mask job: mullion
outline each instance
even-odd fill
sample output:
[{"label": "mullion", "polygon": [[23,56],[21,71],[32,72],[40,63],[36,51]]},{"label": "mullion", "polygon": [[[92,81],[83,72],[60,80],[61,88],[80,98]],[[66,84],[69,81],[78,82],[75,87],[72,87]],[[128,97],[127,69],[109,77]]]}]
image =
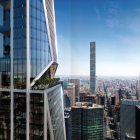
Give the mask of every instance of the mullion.
[{"label": "mullion", "polygon": [[32,93],[33,95],[33,140],[34,140],[34,93]]},{"label": "mullion", "polygon": [[[18,140],[19,140],[19,129],[20,125],[18,128]],[[18,106],[19,104],[19,92],[18,94]],[[19,123],[18,122],[18,124],[19,124]]]},{"label": "mullion", "polygon": [[[40,95],[38,93],[39,97],[39,114],[40,112]],[[40,134],[40,114],[39,116],[39,136]]]}]

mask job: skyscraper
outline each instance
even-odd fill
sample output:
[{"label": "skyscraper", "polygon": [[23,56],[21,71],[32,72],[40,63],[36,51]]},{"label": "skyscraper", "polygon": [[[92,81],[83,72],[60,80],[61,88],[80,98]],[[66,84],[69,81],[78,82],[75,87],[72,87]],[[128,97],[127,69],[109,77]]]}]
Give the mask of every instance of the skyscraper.
[{"label": "skyscraper", "polygon": [[78,86],[78,91],[76,87],[76,96],[79,96],[80,90],[80,79],[68,79],[68,83],[73,83]]},{"label": "skyscraper", "polygon": [[136,135],[135,134],[136,138],[136,139],[140,139],[140,106],[138,105],[136,105],[135,108],[135,127],[136,131],[135,129]]},{"label": "skyscraper", "polygon": [[90,42],[90,90],[92,94],[95,94],[96,82],[96,53],[95,42]]},{"label": "skyscraper", "polygon": [[74,140],[103,140],[104,138],[104,110],[103,106],[95,104],[87,103],[77,102],[75,107],[74,105],[71,110],[71,139]]},{"label": "skyscraper", "polygon": [[66,135],[66,140],[71,140],[71,109],[67,108],[66,107],[64,111],[65,117],[65,121]]},{"label": "skyscraper", "polygon": [[67,86],[67,90],[68,94],[67,94],[70,99],[70,107],[75,105],[75,84],[71,83],[70,82]]},{"label": "skyscraper", "polygon": [[137,100],[128,100],[122,99],[120,102],[120,139],[122,140],[127,136],[131,136],[135,137],[135,107],[136,105],[140,105],[140,102]]},{"label": "skyscraper", "polygon": [[16,139],[25,140],[46,140],[47,138],[53,140],[55,139],[60,140],[60,139],[65,140],[65,133],[63,109],[63,97],[61,84],[56,84],[52,86],[54,87],[48,89],[48,86],[44,85],[40,82],[46,78],[53,78],[56,71],[58,65],[57,56],[57,49],[56,34],[55,23],[54,4],[53,0],[0,0],[0,4],[4,7],[0,11],[3,18],[3,25],[0,26],[0,32],[3,36],[0,36],[0,124],[1,128],[0,133],[0,139],[8,139],[12,140]]}]

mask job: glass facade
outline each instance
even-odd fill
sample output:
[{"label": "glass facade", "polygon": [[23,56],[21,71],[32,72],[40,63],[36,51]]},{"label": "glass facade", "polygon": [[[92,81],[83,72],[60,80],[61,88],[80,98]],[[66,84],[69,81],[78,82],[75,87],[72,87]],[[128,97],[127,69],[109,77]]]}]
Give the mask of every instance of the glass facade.
[{"label": "glass facade", "polygon": [[46,2],[46,7],[47,11],[48,21],[50,32],[51,41],[53,53],[54,62],[58,63],[57,62],[57,54],[56,50],[57,52],[56,47],[56,43],[55,28],[54,16],[53,11],[53,1],[51,0],[45,0]]},{"label": "glass facade", "polygon": [[44,124],[44,100],[43,96],[44,98],[43,94],[31,93],[30,96],[30,140],[43,140],[44,136],[44,130],[43,132]]},{"label": "glass facade", "polygon": [[31,70],[30,71],[31,81],[44,69],[51,60],[50,48],[48,40],[47,29],[46,22],[43,5],[42,0],[30,0],[30,66]]},{"label": "glass facade", "polygon": [[104,138],[104,108],[102,107],[90,107],[85,108],[85,106],[83,107],[79,107],[76,106],[72,107],[71,124],[71,133],[72,131],[71,139],[74,140],[80,139],[83,140],[103,140]]},{"label": "glass facade", "polygon": [[133,136],[137,135],[136,134],[135,127],[136,126],[135,122],[136,124],[135,119],[135,107],[136,105],[140,105],[140,101],[136,100],[127,100],[124,99],[120,100],[120,139],[123,140],[125,138],[126,134]]},{"label": "glass facade", "polygon": [[14,40],[14,58],[14,88],[17,89],[26,89],[26,0],[14,0],[14,8],[13,6],[14,14],[13,20],[14,24],[14,30],[13,28],[14,34],[13,32]]},{"label": "glass facade", "polygon": [[[10,89],[10,69],[11,71],[10,65],[11,67],[10,63],[11,65],[10,60],[10,37],[9,39],[10,35],[9,37],[10,32],[9,28],[7,27],[10,27],[10,14],[7,10],[3,9],[0,10],[0,11],[3,16],[3,22],[0,28],[2,31],[6,31],[8,32],[7,33],[0,36],[0,47],[1,51],[0,56],[0,88],[3,88]],[[8,29],[9,31],[7,31]]]},{"label": "glass facade", "polygon": [[15,92],[14,95],[14,115],[13,113],[14,117],[14,139],[16,140],[20,140],[18,139],[22,140],[25,140],[26,138],[26,93],[19,93]]},{"label": "glass facade", "polygon": [[0,91],[0,139],[3,140],[9,140],[10,138],[10,122],[11,124],[10,117],[10,92],[4,92]]},{"label": "glass facade", "polygon": [[62,100],[62,96],[61,87],[58,88],[52,91],[47,94],[48,96],[48,98],[49,110],[52,123],[53,131],[54,135],[54,139],[57,140],[65,140],[64,131],[64,121],[63,114],[64,114],[62,106],[63,106],[62,103],[63,103]]},{"label": "glass facade", "polygon": [[[30,82],[39,75],[41,78],[39,79],[53,78],[57,67],[57,57],[55,41],[55,30],[53,5],[52,1],[48,0],[46,1],[47,7],[49,9],[44,10],[43,0],[14,0],[12,1],[8,0],[0,1],[0,4],[5,7],[3,9],[0,5],[0,10],[2,17],[0,29],[0,75],[0,88],[4,88],[4,91],[0,91],[0,140],[8,140],[12,139],[17,140],[23,140],[27,139],[34,140],[44,140],[44,138],[52,139],[53,135],[56,140],[65,140],[64,124],[63,111],[62,90],[61,85],[57,87],[53,84],[53,89],[48,91],[39,91],[39,93],[35,91],[28,93],[30,89],[26,85],[26,80],[30,80]],[[27,70],[27,56],[26,52],[29,50],[26,48],[29,47],[30,71]],[[52,43],[52,48],[54,56],[51,55],[48,33],[47,29],[50,30],[50,40]],[[44,68],[52,61],[52,56],[55,61],[43,74],[41,73]],[[13,87],[11,87],[12,83],[11,78],[11,61],[13,64]],[[27,29],[28,15],[29,17],[29,40],[27,37]],[[47,16],[49,23],[47,26],[46,23],[45,11],[49,12]],[[13,54],[11,54],[11,46],[10,37],[13,37],[12,44],[13,50]],[[29,13],[26,13],[28,5],[29,3]],[[49,101],[49,106],[45,106],[44,110],[44,102],[46,105]],[[30,72],[30,77],[27,78],[28,72]],[[27,102],[29,93],[30,98],[29,102]],[[11,60],[10,56],[14,56],[13,57],[12,62]],[[28,45],[28,39],[31,44]],[[9,22],[13,20],[13,24]],[[12,102],[14,105],[10,106]],[[12,19],[9,18],[13,15]],[[46,95],[44,100],[44,94]],[[51,115],[48,117],[49,113]],[[40,72],[42,75],[40,76]]]}]

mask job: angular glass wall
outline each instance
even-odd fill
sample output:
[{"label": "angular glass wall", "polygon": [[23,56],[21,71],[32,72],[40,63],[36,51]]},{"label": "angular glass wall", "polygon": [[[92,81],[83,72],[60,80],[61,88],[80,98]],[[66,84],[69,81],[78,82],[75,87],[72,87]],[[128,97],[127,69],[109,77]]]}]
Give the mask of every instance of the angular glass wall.
[{"label": "angular glass wall", "polygon": [[0,139],[3,140],[9,140],[10,138],[10,122],[11,124],[10,117],[10,92],[4,92],[0,91]]},{"label": "angular glass wall", "polygon": [[42,0],[30,0],[30,61],[31,67],[30,65],[31,70],[30,73],[31,77],[31,81],[44,69],[51,60],[50,50],[47,33],[46,23],[43,5]]},{"label": "angular glass wall", "polygon": [[53,53],[54,62],[58,63],[57,62],[57,53],[56,42],[55,27],[55,23],[54,25],[55,21],[55,18],[53,10],[53,7],[54,5],[52,0],[46,0],[46,7],[47,11],[48,21],[50,32],[51,41]]},{"label": "angular glass wall", "polygon": [[58,87],[58,88],[52,91],[47,94],[48,96],[48,101],[50,114],[53,132],[54,134],[54,139],[57,140],[65,140],[64,131],[64,126],[63,128],[64,124],[63,111],[62,105],[63,107],[62,103],[64,102],[62,102],[61,87]]},{"label": "angular glass wall", "polygon": [[44,98],[43,94],[31,93],[30,96],[30,140],[43,140],[44,136],[43,127],[44,129],[44,100],[43,96]]},{"label": "angular glass wall", "polygon": [[26,93],[14,93],[14,140],[25,140],[26,138]]},{"label": "angular glass wall", "polygon": [[26,89],[26,0],[14,0],[14,17],[13,22],[14,20],[14,30],[13,28],[14,34],[14,66],[14,88],[17,89]]},{"label": "angular glass wall", "polygon": [[1,49],[0,56],[0,88],[6,88],[10,89],[10,68],[11,70],[10,61],[11,61],[10,58],[10,15],[9,11],[5,10],[4,8],[0,7],[1,8],[0,11],[1,19],[3,19],[0,24],[0,51]]}]

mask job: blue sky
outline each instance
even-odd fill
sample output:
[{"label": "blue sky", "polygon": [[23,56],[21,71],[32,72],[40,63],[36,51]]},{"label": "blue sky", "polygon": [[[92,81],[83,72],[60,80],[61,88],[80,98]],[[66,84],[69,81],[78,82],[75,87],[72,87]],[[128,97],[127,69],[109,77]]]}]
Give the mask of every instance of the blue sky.
[{"label": "blue sky", "polygon": [[59,64],[58,69],[56,75],[90,75],[90,42],[95,41],[96,43],[96,75],[104,75],[127,76],[136,76],[140,75],[140,0],[131,1],[133,0],[71,0],[54,0],[55,5],[56,27],[57,34],[58,54],[58,58]]}]

